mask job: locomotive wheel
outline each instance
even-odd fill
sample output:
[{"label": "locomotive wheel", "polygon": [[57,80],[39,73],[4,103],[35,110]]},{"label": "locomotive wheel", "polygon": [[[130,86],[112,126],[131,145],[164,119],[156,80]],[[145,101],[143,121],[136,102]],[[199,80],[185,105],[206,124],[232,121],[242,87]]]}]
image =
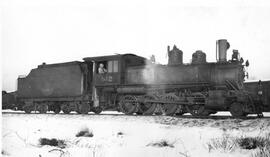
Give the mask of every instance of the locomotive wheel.
[{"label": "locomotive wheel", "polygon": [[235,102],[231,104],[230,108],[230,112],[233,117],[242,117],[248,115],[244,112],[243,108],[243,105],[242,104],[238,102]]},{"label": "locomotive wheel", "polygon": [[190,114],[194,116],[209,116],[210,114],[210,112],[209,111],[205,109],[204,105],[187,105],[187,109]]},{"label": "locomotive wheel", "polygon": [[86,103],[83,103],[79,104],[79,109],[78,109],[81,114],[88,114],[88,113],[90,110],[90,105]]},{"label": "locomotive wheel", "polygon": [[55,114],[59,114],[61,110],[62,109],[58,106],[53,106],[53,111]]},{"label": "locomotive wheel", "polygon": [[[157,105],[154,103],[148,102],[144,102],[140,104],[139,109],[140,113],[139,111],[139,116],[140,114],[147,115],[151,115],[153,114],[155,110]],[[148,100],[155,100],[156,98],[155,96],[151,95],[146,95],[142,98],[147,101]]]},{"label": "locomotive wheel", "polygon": [[124,96],[122,99],[121,99],[119,103],[120,111],[128,115],[132,114],[136,112],[138,112],[139,103],[138,105],[137,100],[137,98],[135,96],[129,95]]},{"label": "locomotive wheel", "polygon": [[95,114],[100,114],[102,111],[102,107],[98,106],[100,107],[95,107],[92,109]]},{"label": "locomotive wheel", "polygon": [[205,106],[202,104],[200,105],[195,103],[206,103],[205,102],[205,97],[202,93],[198,92],[199,93],[192,93],[190,97],[187,99],[189,103],[190,104],[186,106],[187,111],[192,115],[195,116],[208,116],[210,115],[210,111],[205,109]]},{"label": "locomotive wheel", "polygon": [[81,112],[79,110],[79,104],[78,104],[76,109],[76,113],[81,114]]},{"label": "locomotive wheel", "polygon": [[163,104],[156,104],[156,108],[154,112],[155,115],[162,115],[164,111],[163,112],[161,105]]},{"label": "locomotive wheel", "polygon": [[48,105],[47,105],[44,103],[39,103],[41,104],[37,104],[37,111],[42,114],[46,113],[48,110]]},{"label": "locomotive wheel", "polygon": [[[169,115],[170,116],[175,114],[177,110],[178,106],[179,105],[175,104],[166,103],[161,105],[162,111],[165,115]],[[172,102],[177,101],[178,97],[174,94],[167,94],[163,96],[162,95],[162,100],[165,101],[167,101]]]},{"label": "locomotive wheel", "polygon": [[62,111],[66,114],[69,114],[71,111],[71,109],[70,109],[68,104],[63,104],[61,107]]},{"label": "locomotive wheel", "polygon": [[28,105],[25,105],[23,108],[24,112],[28,114],[31,113],[32,109],[32,107]]},{"label": "locomotive wheel", "polygon": [[187,112],[185,107],[183,105],[179,105],[177,110],[175,114],[175,115],[180,116],[186,113]]}]

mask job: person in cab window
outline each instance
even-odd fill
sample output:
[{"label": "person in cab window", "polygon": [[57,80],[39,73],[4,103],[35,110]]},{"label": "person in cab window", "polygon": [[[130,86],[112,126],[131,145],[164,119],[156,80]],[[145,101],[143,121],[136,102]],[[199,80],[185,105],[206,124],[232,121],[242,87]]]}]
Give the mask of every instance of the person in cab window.
[{"label": "person in cab window", "polygon": [[107,73],[107,71],[104,67],[104,64],[100,63],[102,64],[99,64],[98,73],[101,74]]}]

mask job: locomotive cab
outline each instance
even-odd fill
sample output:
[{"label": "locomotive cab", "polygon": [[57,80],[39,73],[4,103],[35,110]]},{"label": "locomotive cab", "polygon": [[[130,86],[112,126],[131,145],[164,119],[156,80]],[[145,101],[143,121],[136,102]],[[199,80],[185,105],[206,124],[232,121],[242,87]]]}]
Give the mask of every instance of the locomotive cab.
[{"label": "locomotive cab", "polygon": [[90,63],[89,62],[93,64],[93,76],[94,86],[100,87],[103,86],[108,86],[119,85],[124,83],[124,78],[125,72],[127,67],[145,65],[146,61],[146,59],[142,57],[137,56],[133,54],[126,54],[120,55],[121,54],[117,55],[94,57],[83,58],[86,63]]},{"label": "locomotive cab", "polygon": [[102,108],[106,107],[107,108],[113,108],[116,104],[115,105],[117,94],[117,88],[125,83],[125,72],[127,67],[132,66],[137,66],[144,65],[146,59],[142,57],[137,56],[133,54],[125,54],[121,55],[119,54],[117,55],[105,56],[84,58],[85,63],[92,63],[93,65],[93,74],[92,99],[94,103],[94,107],[98,107],[102,106]]},{"label": "locomotive cab", "polygon": [[94,86],[100,86],[115,85],[120,84],[120,68],[121,56],[119,55],[115,55],[111,56],[107,56],[95,57],[84,58],[85,62],[89,63],[89,62],[93,64],[93,82]]}]

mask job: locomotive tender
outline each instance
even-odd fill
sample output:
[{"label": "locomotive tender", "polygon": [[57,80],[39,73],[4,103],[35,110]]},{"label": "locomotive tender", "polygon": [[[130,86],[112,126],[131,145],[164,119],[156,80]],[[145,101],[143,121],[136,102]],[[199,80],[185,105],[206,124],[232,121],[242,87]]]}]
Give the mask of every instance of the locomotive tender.
[{"label": "locomotive tender", "polygon": [[[237,50],[233,50],[232,60],[227,61],[227,50],[230,46],[226,39],[217,40],[216,47],[217,62],[206,62],[206,54],[200,50],[195,52],[192,56],[192,62],[189,64],[183,64],[182,57],[184,53],[175,46],[171,50],[168,46],[168,65],[163,65],[154,63],[147,59],[133,54],[127,54],[84,58],[82,62],[73,62],[54,64],[45,64],[39,65],[37,69],[32,69],[28,76],[18,78],[18,82],[17,99],[20,105],[27,114],[33,111],[44,113],[51,110],[58,114],[61,110],[67,114],[74,111],[82,114],[86,114],[91,111],[97,114],[104,110],[111,110],[115,109],[126,114],[161,115],[181,115],[188,112],[195,116],[207,116],[218,111],[230,111],[232,116],[239,117],[254,113],[261,113],[261,101],[257,101],[256,97],[244,90],[243,84],[245,76],[245,72],[244,67],[249,65],[247,61],[245,66]],[[106,71],[99,73],[102,66]]]}]

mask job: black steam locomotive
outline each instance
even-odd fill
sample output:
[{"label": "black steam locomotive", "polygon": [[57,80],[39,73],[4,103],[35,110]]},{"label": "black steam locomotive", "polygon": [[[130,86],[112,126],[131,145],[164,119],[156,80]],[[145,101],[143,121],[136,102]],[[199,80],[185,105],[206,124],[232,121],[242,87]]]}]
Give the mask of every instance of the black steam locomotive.
[{"label": "black steam locomotive", "polygon": [[174,46],[172,50],[168,46],[168,65],[156,64],[151,60],[132,54],[127,54],[97,57],[92,57],[84,58],[82,62],[73,62],[54,64],[45,64],[39,65],[37,69],[32,69],[28,76],[18,78],[18,87],[16,95],[16,101],[18,108],[22,108],[27,113],[34,111],[41,113],[45,113],[50,110],[58,114],[61,110],[67,114],[73,111],[82,114],[86,114],[91,111],[97,114],[104,110],[117,110],[126,114],[159,115],[181,115],[188,112],[195,116],[207,116],[218,111],[230,111],[232,116],[239,117],[254,113],[259,114],[266,110],[269,110],[257,95],[251,94],[245,90],[243,84],[245,76],[245,72],[244,67],[249,65],[248,61],[244,64],[244,60],[240,58],[237,50],[233,50],[233,54],[231,60],[227,61],[227,50],[230,46],[227,40],[217,40],[217,62],[206,62],[206,54],[200,50],[195,52],[192,56],[192,62],[189,64],[184,64],[182,60],[183,52]]}]

